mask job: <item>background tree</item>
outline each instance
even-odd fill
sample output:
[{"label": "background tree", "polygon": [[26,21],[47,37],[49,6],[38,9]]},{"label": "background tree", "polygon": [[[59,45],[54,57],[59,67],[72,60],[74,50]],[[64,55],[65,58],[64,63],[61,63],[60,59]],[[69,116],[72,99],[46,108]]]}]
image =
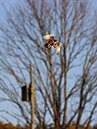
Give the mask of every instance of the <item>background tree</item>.
[{"label": "background tree", "polygon": [[[5,110],[0,111],[5,112],[21,122],[21,123],[30,125],[30,115],[31,113],[29,104],[21,102],[21,92],[16,89],[20,88],[26,83],[30,83],[30,69],[29,65],[31,61],[33,65],[34,82],[36,89],[36,94],[35,123],[44,129],[46,124],[54,123],[55,128],[68,128],[74,121],[76,125],[76,129],[82,124],[84,126],[87,120],[86,128],[88,128],[94,118],[97,107],[96,97],[97,85],[97,44],[96,39],[97,35],[94,17],[91,2],[90,0],[85,1],[79,0],[51,0],[47,1],[43,0],[25,0],[13,4],[10,10],[5,9],[6,13],[5,19],[3,23],[1,21],[0,33],[2,37],[0,39],[0,45],[1,49],[0,56],[0,88],[4,95],[5,96],[0,97],[0,100],[5,102],[8,101],[14,104],[15,108],[18,108],[19,114],[15,113]],[[44,48],[42,35],[53,33],[58,40],[62,42],[62,49],[60,54],[56,55],[53,47],[50,52]]]}]

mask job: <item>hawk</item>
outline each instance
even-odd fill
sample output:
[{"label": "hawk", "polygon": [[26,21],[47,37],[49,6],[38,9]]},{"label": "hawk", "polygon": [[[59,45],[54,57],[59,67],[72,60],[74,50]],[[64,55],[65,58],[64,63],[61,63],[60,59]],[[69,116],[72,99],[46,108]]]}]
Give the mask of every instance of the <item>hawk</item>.
[{"label": "hawk", "polygon": [[49,35],[44,35],[43,38],[43,40],[49,41],[43,45],[49,50],[50,48],[51,50],[52,45],[55,49],[57,54],[59,54],[60,51],[62,47],[61,42],[60,42],[55,39],[54,40],[54,35],[52,34],[47,34]]}]

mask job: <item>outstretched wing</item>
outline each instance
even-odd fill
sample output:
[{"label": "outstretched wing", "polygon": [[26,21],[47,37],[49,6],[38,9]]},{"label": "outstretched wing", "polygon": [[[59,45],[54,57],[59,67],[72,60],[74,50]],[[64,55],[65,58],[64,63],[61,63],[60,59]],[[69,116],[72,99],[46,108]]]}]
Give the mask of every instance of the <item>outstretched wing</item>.
[{"label": "outstretched wing", "polygon": [[60,42],[56,43],[57,44],[53,47],[55,48],[57,54],[59,54],[60,50],[61,50],[62,46]]},{"label": "outstretched wing", "polygon": [[49,35],[45,35],[44,34],[43,39],[48,41],[53,40],[54,40],[54,35],[52,34],[47,34]]}]

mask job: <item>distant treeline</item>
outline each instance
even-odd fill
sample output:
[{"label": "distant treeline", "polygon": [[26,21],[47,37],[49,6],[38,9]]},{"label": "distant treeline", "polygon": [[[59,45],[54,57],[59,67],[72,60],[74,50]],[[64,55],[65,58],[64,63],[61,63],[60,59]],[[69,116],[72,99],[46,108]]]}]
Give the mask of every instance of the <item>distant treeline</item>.
[{"label": "distant treeline", "polygon": [[12,123],[3,123],[1,120],[0,122],[0,129],[31,129],[27,126],[23,127],[19,125],[14,126]]},{"label": "distant treeline", "polygon": [[[23,127],[19,125],[16,125],[16,126],[11,123],[3,123],[1,120],[0,122],[0,129],[30,129],[30,127],[26,125]],[[71,125],[66,129],[76,129],[76,125]],[[88,129],[97,129],[97,124],[96,124],[92,127],[89,126]],[[47,124],[43,129],[56,129],[53,127],[47,127]],[[81,129],[85,129],[86,128],[82,126],[78,127]],[[43,128],[41,127],[37,127],[34,129],[41,129]],[[60,127],[60,129],[61,129],[61,128]],[[64,129],[65,129],[65,128],[64,127]]]}]

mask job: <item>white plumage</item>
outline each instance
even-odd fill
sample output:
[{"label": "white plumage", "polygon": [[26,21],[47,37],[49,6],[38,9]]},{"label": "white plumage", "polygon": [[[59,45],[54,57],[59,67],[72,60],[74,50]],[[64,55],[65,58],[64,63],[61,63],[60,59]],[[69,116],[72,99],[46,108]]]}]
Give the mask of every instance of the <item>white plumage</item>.
[{"label": "white plumage", "polygon": [[54,35],[52,34],[47,34],[49,35],[44,35],[43,38],[45,40],[50,40],[51,37],[55,38],[54,37]]},{"label": "white plumage", "polygon": [[60,54],[59,53],[62,47],[61,43],[54,39],[54,35],[52,34],[48,34],[50,35],[45,35],[44,34],[43,39],[48,41],[49,42],[44,44],[44,45],[47,49],[51,49],[52,45],[55,49],[56,51],[56,54]]},{"label": "white plumage", "polygon": [[57,54],[59,54],[62,46],[60,42],[60,45],[56,46],[55,49]]}]

